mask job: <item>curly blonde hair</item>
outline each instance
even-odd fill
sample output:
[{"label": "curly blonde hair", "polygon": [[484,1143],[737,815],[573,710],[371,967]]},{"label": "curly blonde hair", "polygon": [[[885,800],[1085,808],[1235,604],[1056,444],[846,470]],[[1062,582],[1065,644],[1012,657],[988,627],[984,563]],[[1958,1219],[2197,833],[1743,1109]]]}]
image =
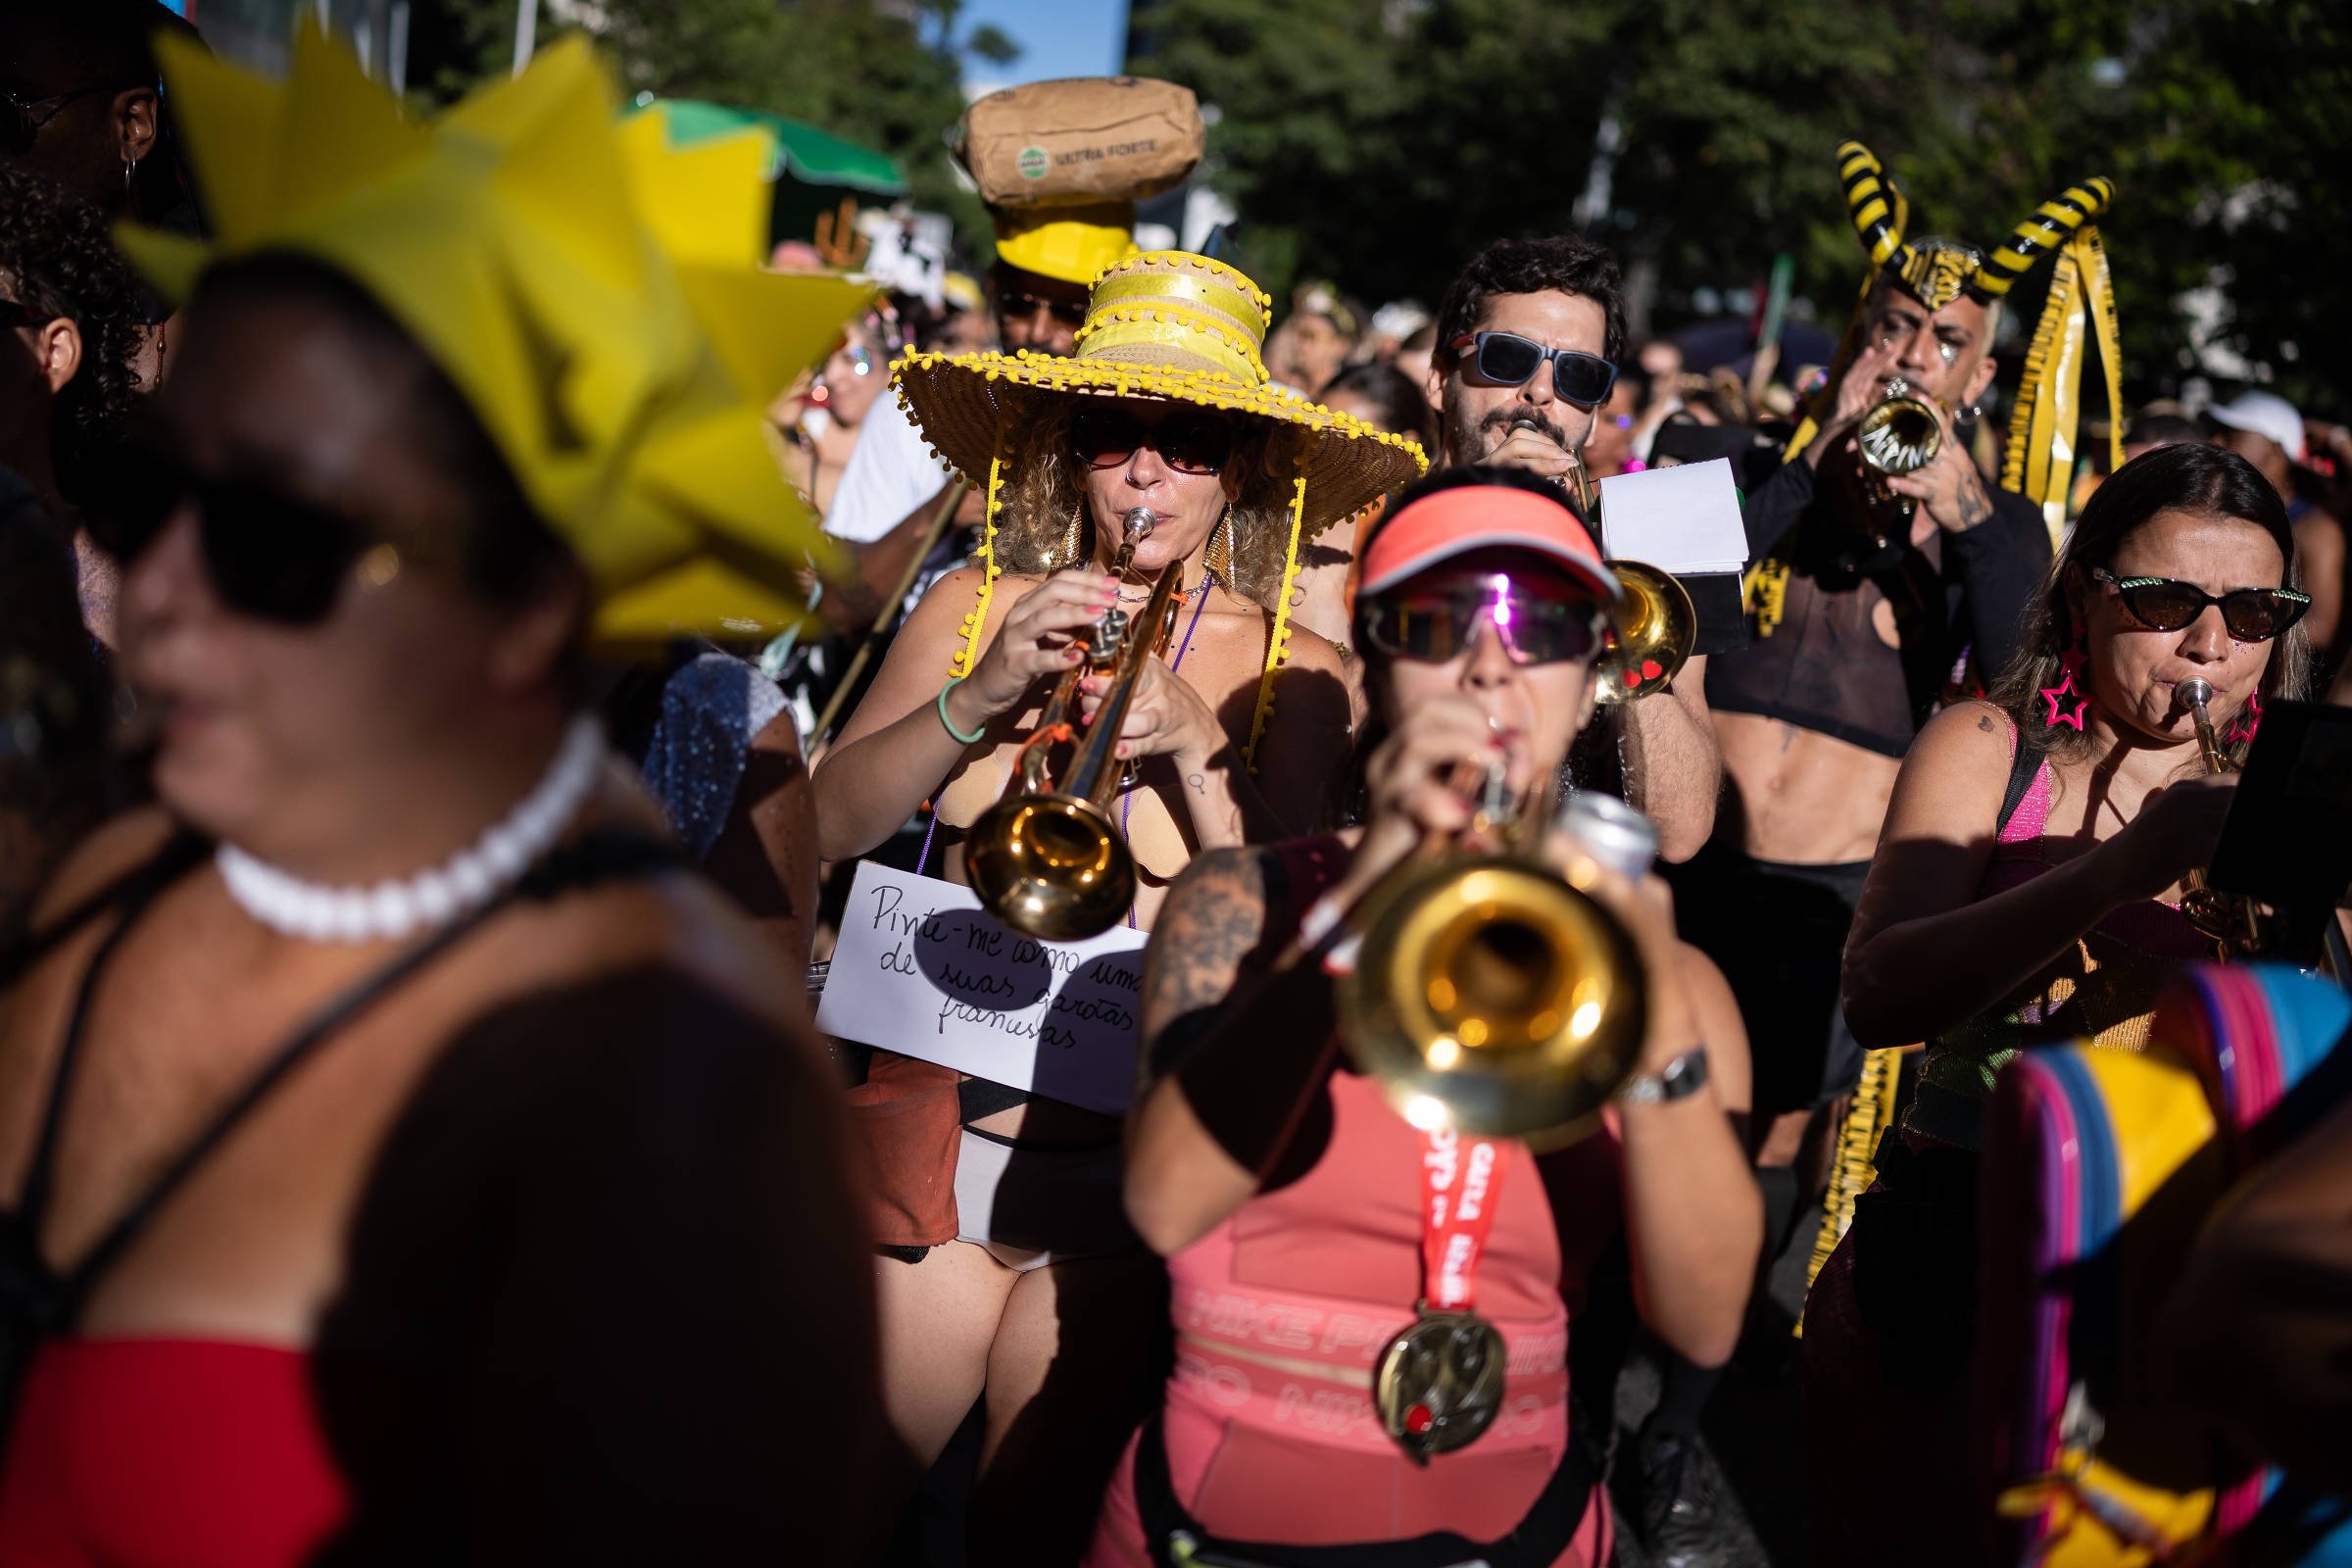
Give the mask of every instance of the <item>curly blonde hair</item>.
[{"label": "curly blonde hair", "polygon": [[[1072,435],[1075,399],[1054,398],[1039,417],[1025,426],[1006,455],[1007,478],[1003,486],[996,543],[997,563],[1007,571],[1049,572],[1085,558],[1092,548],[1092,521],[1086,508],[1082,466]],[[1236,437],[1232,461],[1247,475],[1231,511],[1232,591],[1272,611],[1279,596],[1288,545],[1293,496],[1311,433],[1300,426],[1231,412]],[[1067,549],[1073,515],[1082,518],[1076,557]]]}]

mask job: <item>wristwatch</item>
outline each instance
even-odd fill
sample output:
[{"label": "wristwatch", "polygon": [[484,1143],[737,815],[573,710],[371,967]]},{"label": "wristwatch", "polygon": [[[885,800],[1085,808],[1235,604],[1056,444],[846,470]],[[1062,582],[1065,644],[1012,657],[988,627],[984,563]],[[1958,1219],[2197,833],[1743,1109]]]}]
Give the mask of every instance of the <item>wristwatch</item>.
[{"label": "wristwatch", "polygon": [[1672,1060],[1657,1074],[1636,1074],[1620,1088],[1616,1098],[1625,1104],[1652,1104],[1672,1102],[1690,1097],[1709,1082],[1709,1065],[1705,1048],[1701,1045],[1692,1048]]}]

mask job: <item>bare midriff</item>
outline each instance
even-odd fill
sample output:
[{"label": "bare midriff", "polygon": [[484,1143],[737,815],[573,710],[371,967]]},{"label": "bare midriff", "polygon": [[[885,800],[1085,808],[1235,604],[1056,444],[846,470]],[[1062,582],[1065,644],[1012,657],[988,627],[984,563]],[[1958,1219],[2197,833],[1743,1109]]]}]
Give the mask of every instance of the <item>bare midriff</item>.
[{"label": "bare midriff", "polygon": [[1833,864],[1868,859],[1874,854],[1900,760],[1777,718],[1719,710],[1714,714],[1729,794],[1720,821],[1734,827],[1738,851],[1755,858],[1793,864]]}]

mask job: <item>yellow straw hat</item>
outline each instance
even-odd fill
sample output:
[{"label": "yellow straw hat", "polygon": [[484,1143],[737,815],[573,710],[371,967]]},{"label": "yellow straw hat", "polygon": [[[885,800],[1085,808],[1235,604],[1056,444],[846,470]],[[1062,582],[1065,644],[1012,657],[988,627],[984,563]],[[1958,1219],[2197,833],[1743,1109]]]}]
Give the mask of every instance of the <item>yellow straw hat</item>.
[{"label": "yellow straw hat", "polygon": [[765,149],[756,133],[673,152],[658,115],[619,122],[612,73],[579,38],[559,41],[518,77],[477,91],[427,124],[413,119],[305,14],[288,79],[272,83],[167,36],[158,47],[217,232],[210,243],[126,223],[121,242],[169,297],[184,300],[213,261],[275,251],[312,257],[352,278],[397,318],[463,393],[545,521],[571,546],[596,584],[600,640],[635,644],[692,630],[731,635],[771,634],[804,613],[794,571],[819,544],[813,521],[779,474],[765,445],[761,413],[775,391],[820,358],[872,290],[835,277],[778,275],[761,270],[769,193],[760,178]]},{"label": "yellow straw hat", "polygon": [[1314,431],[1305,466],[1302,521],[1309,537],[1427,470],[1427,459],[1417,444],[1271,385],[1260,355],[1271,301],[1246,276],[1221,263],[1185,252],[1151,252],[1112,264],[1095,279],[1087,317],[1077,334],[1078,356],[1066,359],[1027,352],[963,354],[908,353],[894,368],[894,381],[928,442],[976,484],[986,484],[1004,433],[1018,433],[1046,399],[1087,394],[1167,398],[1254,416]]},{"label": "yellow straw hat", "polygon": [[1065,359],[1027,352],[955,355],[909,352],[893,369],[902,402],[943,458],[988,494],[988,519],[982,536],[983,587],[952,672],[960,675],[972,667],[999,565],[993,545],[1007,459],[1050,400],[1086,396],[1164,398],[1248,415],[1304,431],[1295,472],[1288,475],[1251,474],[1244,488],[1280,486],[1279,507],[1290,514],[1289,538],[1267,662],[1249,747],[1252,757],[1271,703],[1272,676],[1287,657],[1288,621],[1300,542],[1427,471],[1427,460],[1419,445],[1271,385],[1260,355],[1272,302],[1250,278],[1222,263],[1183,251],[1143,253],[1114,263],[1094,279],[1087,317],[1077,334],[1077,357]]}]

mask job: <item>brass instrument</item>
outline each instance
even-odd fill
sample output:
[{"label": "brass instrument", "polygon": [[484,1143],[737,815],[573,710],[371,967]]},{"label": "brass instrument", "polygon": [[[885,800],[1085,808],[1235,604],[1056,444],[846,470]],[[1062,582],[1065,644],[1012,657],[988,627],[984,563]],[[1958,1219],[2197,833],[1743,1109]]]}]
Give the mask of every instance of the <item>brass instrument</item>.
[{"label": "brass instrument", "polygon": [[1885,480],[1914,473],[1936,460],[1942,443],[1942,430],[1934,406],[1913,392],[1903,377],[1890,378],[1880,401],[1862,414],[1857,429],[1857,448],[1862,462],[1877,477],[1872,488],[1881,500],[1896,500],[1907,522],[1914,511],[1913,499],[1894,495]]},{"label": "brass instrument", "polygon": [[1560,1147],[1585,1135],[1635,1067],[1646,1025],[1647,987],[1639,953],[1625,927],[1600,905],[1534,858],[1528,819],[1546,816],[1541,808],[1511,815],[1499,764],[1488,776],[1472,832],[1502,836],[1500,852],[1466,852],[1458,842],[1433,844],[1367,894],[1353,921],[1362,938],[1352,972],[1338,980],[1336,997],[1343,1036],[1358,1068],[1381,1084],[1389,1102],[1415,1127],[1521,1139],[1540,1150]]},{"label": "brass instrument", "polygon": [[1608,563],[1622,589],[1595,671],[1601,676],[1595,697],[1601,704],[1620,704],[1643,698],[1666,688],[1680,671],[1695,645],[1695,611],[1687,589],[1671,574],[1642,562],[1614,559]]},{"label": "brass instrument", "polygon": [[1598,516],[1599,497],[1597,487],[1583,460],[1581,451],[1571,448],[1566,450],[1571,466],[1567,471],[1548,480],[1561,494],[1581,520],[1589,526]]},{"label": "brass instrument", "polygon": [[1936,411],[1926,400],[1913,394],[1906,381],[1897,376],[1889,380],[1882,399],[1863,414],[1857,428],[1858,449],[1866,466],[1889,477],[1908,475],[1932,463],[1940,449],[1942,434]]},{"label": "brass instrument", "polygon": [[[2263,945],[2258,911],[2252,900],[2211,888],[2201,870],[2191,869],[2183,878],[2182,913],[2197,930],[2215,943],[2216,957],[2225,960],[2255,956]],[[2235,772],[2235,764],[2222,748],[2208,710],[2214,689],[2203,679],[2193,678],[2180,683],[2176,691],[2191,714],[2208,775]]]},{"label": "brass instrument", "polygon": [[[1135,861],[1107,808],[1123,772],[1114,756],[1124,717],[1145,663],[1166,641],[1175,617],[1182,563],[1170,562],[1160,572],[1138,617],[1114,607],[1084,632],[1088,658],[1061,676],[1020,757],[1004,796],[971,825],[964,848],[967,879],[988,912],[1002,924],[1039,940],[1072,941],[1094,936],[1115,925],[1135,902]],[[1110,572],[1124,578],[1138,547],[1159,520],[1149,508],[1135,508],[1122,516],[1124,535]],[[1089,675],[1109,675],[1110,681],[1092,724],[1081,736],[1076,725],[1079,681]],[[1050,746],[1073,741],[1078,747],[1063,776],[1048,783],[1046,754]]]}]

